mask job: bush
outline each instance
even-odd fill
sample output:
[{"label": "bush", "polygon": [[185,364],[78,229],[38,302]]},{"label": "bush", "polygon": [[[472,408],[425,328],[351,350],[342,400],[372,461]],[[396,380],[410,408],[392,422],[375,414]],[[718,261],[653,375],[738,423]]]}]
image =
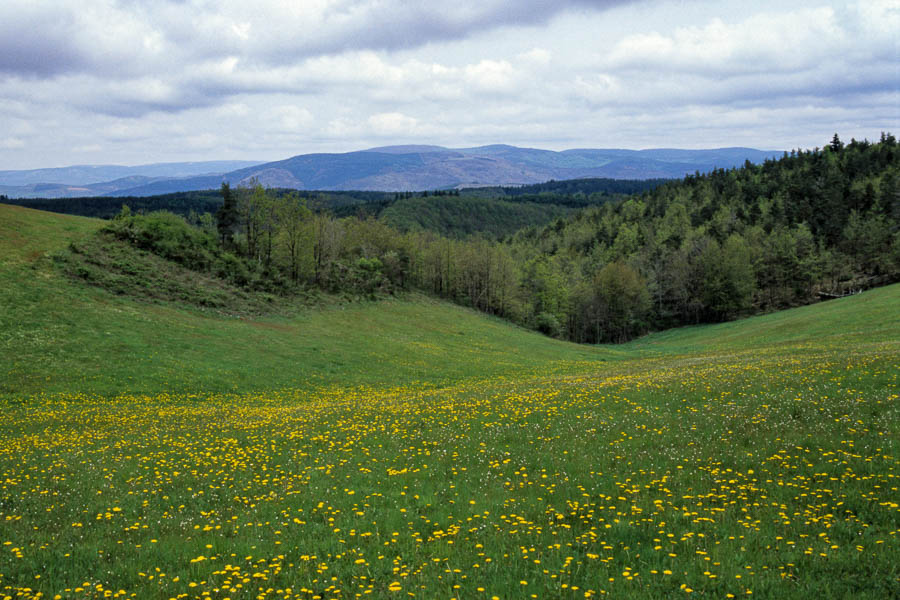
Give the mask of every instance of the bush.
[{"label": "bush", "polygon": [[207,271],[216,261],[216,256],[219,252],[215,239],[209,234],[190,225],[181,217],[172,213],[161,211],[143,215],[127,215],[123,212],[119,217],[109,223],[103,230],[135,246],[194,270]]},{"label": "bush", "polygon": [[562,335],[563,329],[556,315],[548,312],[542,312],[535,316],[535,328],[540,332],[546,335],[557,338]]},{"label": "bush", "polygon": [[223,252],[219,256],[214,268],[213,273],[219,278],[240,286],[247,286],[251,280],[251,275],[246,262],[229,252]]}]

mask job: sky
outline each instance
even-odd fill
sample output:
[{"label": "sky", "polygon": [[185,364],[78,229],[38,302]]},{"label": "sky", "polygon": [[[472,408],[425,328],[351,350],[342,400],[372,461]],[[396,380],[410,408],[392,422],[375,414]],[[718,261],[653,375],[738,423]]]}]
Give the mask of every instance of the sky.
[{"label": "sky", "polygon": [[878,139],[882,131],[900,132],[900,0],[829,1],[579,0],[455,0],[451,2],[396,0],[5,0],[0,5],[0,170],[87,164],[126,164],[233,159],[276,160],[311,152],[344,152],[391,144],[432,144],[459,148],[498,143],[557,150],[572,148],[707,148],[742,146],[771,150],[820,147],[837,131],[843,139]]}]

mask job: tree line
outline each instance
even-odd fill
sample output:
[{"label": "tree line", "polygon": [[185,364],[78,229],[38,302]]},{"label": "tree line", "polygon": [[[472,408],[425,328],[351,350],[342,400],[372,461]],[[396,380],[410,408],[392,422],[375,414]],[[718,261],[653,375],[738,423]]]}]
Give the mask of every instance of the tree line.
[{"label": "tree line", "polygon": [[201,259],[191,259],[191,268],[206,270],[238,284],[286,294],[309,287],[371,297],[414,287],[557,337],[582,342],[624,341],[645,332],[686,324],[720,321],[806,303],[865,287],[897,281],[900,270],[900,151],[893,136],[886,133],[878,143],[853,141],[845,145],[836,136],[825,148],[787,153],[782,158],[664,183],[641,193],[582,210],[544,225],[527,227],[499,242],[479,235],[459,240],[424,229],[401,231],[370,215],[340,217],[310,208],[310,199],[297,192],[280,193],[258,186],[221,189],[222,203],[215,215],[194,216],[191,235],[165,233],[176,225],[149,226],[162,217],[123,214],[108,227],[114,234],[180,261],[192,245],[204,248]]}]

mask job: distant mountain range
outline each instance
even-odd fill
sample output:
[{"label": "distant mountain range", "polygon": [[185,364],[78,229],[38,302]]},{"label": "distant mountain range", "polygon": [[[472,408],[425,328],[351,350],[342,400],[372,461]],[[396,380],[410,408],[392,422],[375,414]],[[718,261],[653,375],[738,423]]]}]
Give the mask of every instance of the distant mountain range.
[{"label": "distant mountain range", "polygon": [[492,145],[473,148],[451,149],[438,146],[405,145],[334,154],[305,154],[274,162],[220,161],[193,163],[166,163],[131,167],[111,166],[82,166],[24,171],[0,171],[0,193],[11,198],[37,197],[142,196],[217,188],[224,182],[240,185],[256,181],[267,187],[324,190],[406,191],[539,183],[547,181],[595,177],[622,179],[679,178],[687,174],[740,166],[746,161],[757,163],[780,156],[782,151],[764,151],[747,148],[725,148],[705,150],[658,149],[641,150],[607,149],[573,149],[560,152],[503,145]]},{"label": "distant mountain range", "polygon": [[79,165],[67,167],[26,170],[0,170],[0,193],[13,198],[36,196],[47,197],[70,197],[116,195],[117,191],[141,186],[156,181],[187,178],[205,175],[219,175],[238,169],[260,164],[260,161],[205,161],[200,162],[160,163],[132,166],[108,165]]}]

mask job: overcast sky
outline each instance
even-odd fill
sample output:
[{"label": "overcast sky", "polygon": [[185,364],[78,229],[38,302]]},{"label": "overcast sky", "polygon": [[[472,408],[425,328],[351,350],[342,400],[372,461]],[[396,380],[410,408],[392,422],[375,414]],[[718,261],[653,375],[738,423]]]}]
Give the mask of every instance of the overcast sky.
[{"label": "overcast sky", "polygon": [[0,170],[82,164],[132,164],[192,160],[235,159],[273,160],[310,152],[343,152],[381,145],[415,143],[461,147],[500,143],[551,149],[750,146],[762,149],[809,148],[825,144],[836,130],[844,138],[877,139],[881,131],[900,132],[900,0],[827,1],[577,0],[455,0],[451,2],[392,0],[3,0],[0,4]]}]

